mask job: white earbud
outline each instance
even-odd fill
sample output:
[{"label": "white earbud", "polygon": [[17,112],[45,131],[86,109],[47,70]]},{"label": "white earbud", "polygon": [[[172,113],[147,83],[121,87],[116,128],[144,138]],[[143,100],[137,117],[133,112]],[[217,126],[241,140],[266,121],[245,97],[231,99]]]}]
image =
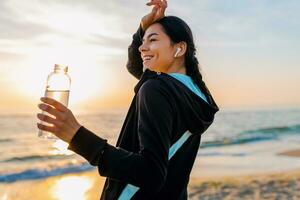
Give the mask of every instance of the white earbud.
[{"label": "white earbud", "polygon": [[177,50],[174,56],[175,57],[177,57],[179,52],[181,51],[181,48],[177,48]]}]

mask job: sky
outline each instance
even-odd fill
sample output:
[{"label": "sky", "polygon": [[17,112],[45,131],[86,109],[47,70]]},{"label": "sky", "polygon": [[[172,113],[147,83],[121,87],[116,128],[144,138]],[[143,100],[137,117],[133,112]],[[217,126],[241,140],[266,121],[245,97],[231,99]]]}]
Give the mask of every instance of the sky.
[{"label": "sky", "polygon": [[[53,70],[54,64],[69,65],[69,73],[72,79],[69,106],[77,112],[84,112],[115,108],[128,108],[134,94],[133,89],[138,80],[129,74],[126,68],[128,47],[142,17],[152,10],[145,4],[149,1],[139,0],[112,0],[108,1],[98,0],[83,1],[79,0],[29,0],[25,1],[11,0],[0,1],[0,90],[1,94],[0,103],[0,113],[13,112],[32,112],[37,110],[39,99],[44,93],[47,75]],[[296,0],[191,0],[187,1],[169,0],[166,15],[175,15],[185,20],[193,32],[197,51],[197,56],[204,79],[220,108],[244,108],[267,107],[300,106],[300,60],[299,56],[300,48],[300,2]]]}]

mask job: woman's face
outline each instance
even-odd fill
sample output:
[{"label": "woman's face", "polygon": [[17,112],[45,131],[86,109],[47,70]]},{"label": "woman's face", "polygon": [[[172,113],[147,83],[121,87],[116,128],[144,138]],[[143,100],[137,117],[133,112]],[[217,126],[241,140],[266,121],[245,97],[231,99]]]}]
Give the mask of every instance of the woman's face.
[{"label": "woman's face", "polygon": [[143,43],[142,44],[139,48],[140,53],[141,51],[141,56],[143,60],[143,64],[144,68],[148,68],[151,70],[159,72],[166,72],[171,65],[172,67],[172,65],[174,61],[174,55],[176,51],[175,46],[176,45],[171,45],[171,41],[168,35],[167,35],[163,32],[162,27],[159,23],[154,23],[146,29],[143,39]]}]

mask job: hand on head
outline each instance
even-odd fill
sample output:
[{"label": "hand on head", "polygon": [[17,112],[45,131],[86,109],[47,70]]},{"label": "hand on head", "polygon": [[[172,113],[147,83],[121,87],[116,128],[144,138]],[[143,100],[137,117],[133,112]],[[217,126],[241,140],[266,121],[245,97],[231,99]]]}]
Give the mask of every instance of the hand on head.
[{"label": "hand on head", "polygon": [[164,17],[165,15],[164,13],[167,7],[167,0],[152,0],[145,5],[150,6],[154,5],[154,6],[149,14],[146,15],[142,18],[141,23],[142,29],[145,30],[152,24],[156,21]]}]

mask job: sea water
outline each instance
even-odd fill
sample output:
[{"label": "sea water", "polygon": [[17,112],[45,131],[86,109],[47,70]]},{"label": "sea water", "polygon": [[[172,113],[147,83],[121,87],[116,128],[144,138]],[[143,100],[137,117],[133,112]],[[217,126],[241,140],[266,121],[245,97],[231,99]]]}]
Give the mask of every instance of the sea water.
[{"label": "sea water", "polygon": [[[221,109],[216,115],[215,121],[201,137],[201,144],[192,170],[191,177],[202,177],[208,175],[219,175],[223,174],[235,176],[240,173],[249,173],[253,171],[277,171],[289,169],[294,169],[300,167],[300,159],[296,157],[283,156],[276,154],[290,149],[299,148],[300,138],[300,108],[286,108],[288,109],[252,110],[245,111],[241,110],[226,111]],[[92,166],[83,158],[75,153],[71,154],[67,154],[57,151],[55,141],[51,140],[44,140],[42,143],[35,134],[36,130],[36,126],[33,122],[36,118],[36,113],[26,114],[14,114],[2,113],[0,117],[0,183],[7,183],[25,180],[47,178],[45,177],[56,175],[96,169]],[[77,115],[74,110],[75,117],[83,125],[100,137],[108,140],[108,143],[115,146],[127,113],[127,107],[122,110],[104,111],[100,109],[96,111],[92,110],[83,114]]]}]

